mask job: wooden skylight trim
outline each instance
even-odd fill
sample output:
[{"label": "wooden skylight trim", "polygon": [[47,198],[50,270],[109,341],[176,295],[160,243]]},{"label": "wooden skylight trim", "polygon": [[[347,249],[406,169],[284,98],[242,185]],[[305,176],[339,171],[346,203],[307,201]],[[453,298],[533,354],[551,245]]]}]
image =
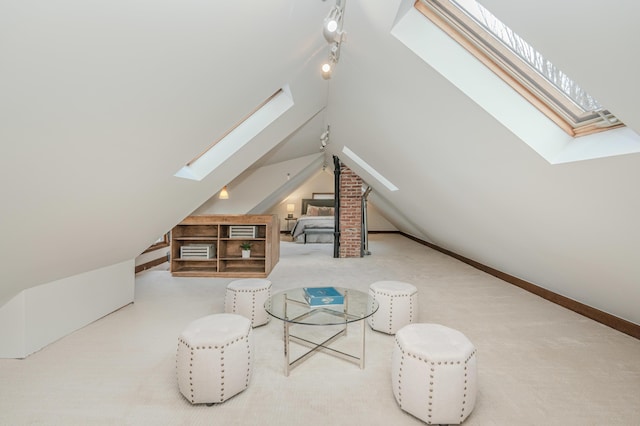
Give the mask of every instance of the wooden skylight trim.
[{"label": "wooden skylight trim", "polygon": [[521,96],[545,115],[566,133],[573,137],[583,136],[617,128],[624,127],[624,123],[603,127],[596,123],[580,124],[571,122],[549,105],[548,101],[530,89],[512,74],[504,69],[493,56],[484,49],[480,47],[465,34],[429,6],[425,0],[416,0],[414,4],[415,9],[428,19],[469,52],[484,65],[512,88]]}]

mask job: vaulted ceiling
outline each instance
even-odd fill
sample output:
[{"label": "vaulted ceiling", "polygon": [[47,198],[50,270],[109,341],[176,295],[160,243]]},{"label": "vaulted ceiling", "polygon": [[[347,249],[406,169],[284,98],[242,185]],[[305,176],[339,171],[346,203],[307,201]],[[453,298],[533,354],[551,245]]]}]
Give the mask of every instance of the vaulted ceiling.
[{"label": "vaulted ceiling", "polygon": [[[628,320],[640,324],[639,225],[640,197],[636,184],[640,179],[640,154],[600,155],[584,161],[549,162],[496,117],[393,33],[412,6],[413,1],[347,0],[344,27],[348,34],[332,79],[323,81],[318,70],[329,51],[321,32],[322,21],[334,3],[330,0],[275,0],[267,2],[133,1],[88,2],[79,0],[35,1],[6,0],[0,4],[0,83],[1,246],[0,304],[23,289],[131,259],[229,182],[273,164],[321,154],[319,136],[329,124],[332,137],[324,155],[336,155],[374,188],[371,199],[399,229],[497,269]],[[640,132],[640,87],[639,28],[635,22],[640,10],[638,2],[618,1],[604,7],[592,0],[560,3],[547,0],[528,5],[501,0],[484,0],[485,6],[575,79],[628,125],[627,132]],[[173,176],[177,171],[282,86],[289,88],[295,105],[203,180],[191,181]],[[342,153],[345,145],[400,188],[393,193]],[[597,141],[599,150],[606,152],[606,142],[636,144],[628,135],[613,132]],[[267,182],[253,205],[262,205],[286,183]],[[478,75],[453,68],[481,88],[487,83]],[[595,143],[577,139],[566,144],[573,151]],[[438,53],[444,58],[460,54],[448,48]],[[309,160],[309,167],[317,168],[321,162]]]}]

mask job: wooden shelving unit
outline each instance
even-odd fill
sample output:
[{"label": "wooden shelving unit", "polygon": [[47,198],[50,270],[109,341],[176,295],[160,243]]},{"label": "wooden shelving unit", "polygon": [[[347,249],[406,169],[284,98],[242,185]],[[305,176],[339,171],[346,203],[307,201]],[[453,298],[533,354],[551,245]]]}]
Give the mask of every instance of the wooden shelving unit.
[{"label": "wooden shelving unit", "polygon": [[[204,215],[200,216],[189,216],[173,228],[171,236],[171,257],[170,268],[172,275],[187,277],[245,277],[262,278],[267,277],[279,259],[279,221],[277,215]],[[248,241],[251,245],[251,257],[242,258],[240,244]],[[203,246],[207,246],[208,256],[193,257],[186,253],[191,250],[196,251]]]}]

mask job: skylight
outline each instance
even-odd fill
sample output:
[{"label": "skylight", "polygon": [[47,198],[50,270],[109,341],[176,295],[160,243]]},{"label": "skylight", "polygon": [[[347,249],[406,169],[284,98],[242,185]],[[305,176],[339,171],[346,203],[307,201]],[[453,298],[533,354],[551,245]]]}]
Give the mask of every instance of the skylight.
[{"label": "skylight", "polygon": [[554,65],[475,0],[418,0],[414,7],[455,39],[512,87],[572,136],[579,136],[624,125],[573,80]]},{"label": "skylight", "polygon": [[344,146],[342,152],[344,153],[358,165],[382,184],[391,191],[396,191],[399,189],[397,187],[366,162],[351,150],[348,147]]},{"label": "skylight", "polygon": [[294,105],[289,88],[285,86],[277,91],[252,111],[249,115],[232,127],[213,143],[202,153],[191,160],[174,175],[178,177],[200,181],[233,155],[261,132]]}]

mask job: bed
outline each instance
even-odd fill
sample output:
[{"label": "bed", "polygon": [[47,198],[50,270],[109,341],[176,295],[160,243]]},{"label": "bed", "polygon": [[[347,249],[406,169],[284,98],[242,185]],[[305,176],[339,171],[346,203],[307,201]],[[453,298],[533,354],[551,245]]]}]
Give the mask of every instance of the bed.
[{"label": "bed", "polygon": [[334,243],[335,220],[334,211],[334,199],[302,199],[301,210],[301,214],[291,232],[294,241],[302,243]]}]

